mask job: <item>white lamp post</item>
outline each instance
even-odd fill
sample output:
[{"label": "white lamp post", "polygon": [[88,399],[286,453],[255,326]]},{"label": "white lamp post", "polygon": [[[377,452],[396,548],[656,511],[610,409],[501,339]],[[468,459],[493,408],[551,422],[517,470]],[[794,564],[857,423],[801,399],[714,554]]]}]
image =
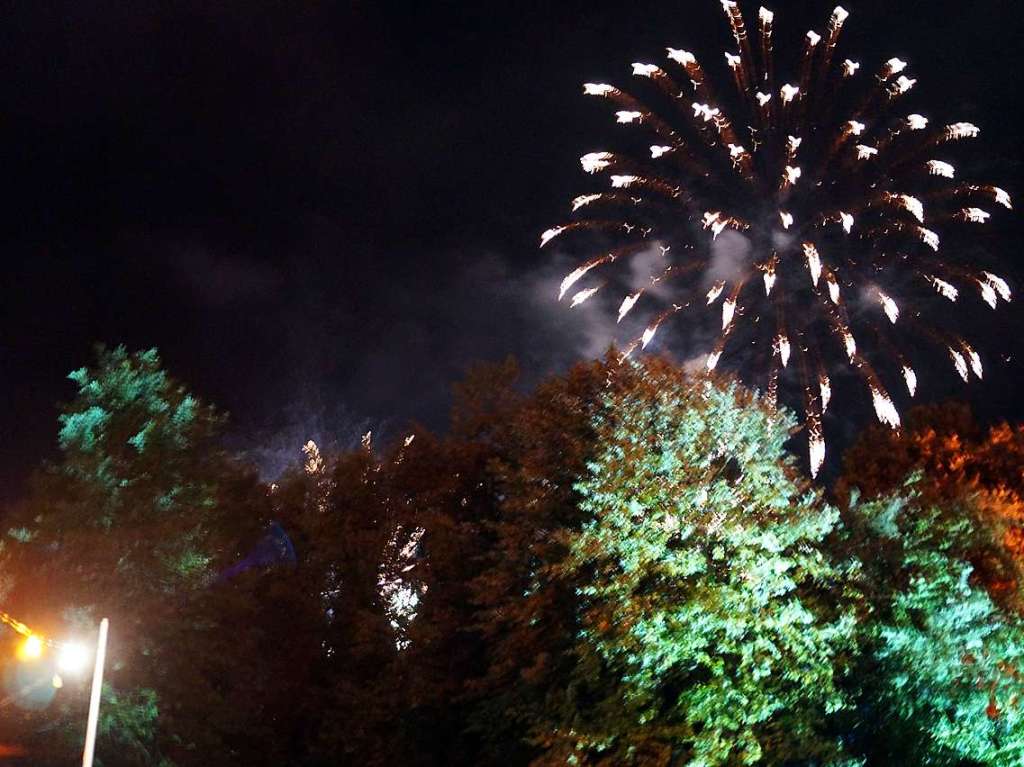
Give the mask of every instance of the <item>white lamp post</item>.
[{"label": "white lamp post", "polygon": [[86,736],[82,763],[83,767],[92,767],[97,727],[106,649],[108,627],[109,623],[107,618],[103,618],[100,624],[95,659],[94,671],[92,684]]}]

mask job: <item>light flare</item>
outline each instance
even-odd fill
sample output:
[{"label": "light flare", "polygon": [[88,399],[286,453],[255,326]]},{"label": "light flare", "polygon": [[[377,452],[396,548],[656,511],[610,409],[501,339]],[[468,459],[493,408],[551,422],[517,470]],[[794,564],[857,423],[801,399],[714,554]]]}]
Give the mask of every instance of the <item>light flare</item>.
[{"label": "light flare", "polygon": [[895,301],[880,289],[878,292],[878,296],[884,312],[892,324],[895,324],[899,316],[899,308]]},{"label": "light flare", "polygon": [[580,159],[581,166],[586,173],[593,174],[608,167],[611,163],[613,156],[610,152],[601,151],[599,152],[593,152],[583,155]]},{"label": "light flare", "polygon": [[915,397],[917,386],[917,377],[915,371],[909,365],[903,365],[902,372],[906,387],[910,397]]}]

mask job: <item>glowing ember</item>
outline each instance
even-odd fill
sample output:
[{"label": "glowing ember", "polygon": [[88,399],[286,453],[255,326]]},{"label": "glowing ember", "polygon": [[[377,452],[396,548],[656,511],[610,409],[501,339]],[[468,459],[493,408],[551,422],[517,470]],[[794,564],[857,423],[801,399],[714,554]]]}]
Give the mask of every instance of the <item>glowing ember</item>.
[{"label": "glowing ember", "polygon": [[810,243],[803,243],[803,249],[811,276],[813,285],[817,286],[820,277],[822,272],[822,267],[820,257],[816,247]]},{"label": "glowing ember", "polygon": [[572,209],[574,212],[587,205],[602,198],[602,194],[589,194],[587,195],[582,195],[575,198],[572,202]]},{"label": "glowing ember", "polygon": [[788,229],[792,226],[794,219],[791,213],[780,211],[779,215],[784,229]]},{"label": "glowing ember", "polygon": [[801,88],[788,84],[784,84],[780,90],[781,97],[784,103],[790,103],[799,93]]},{"label": "glowing ember", "polygon": [[576,307],[582,304],[599,291],[601,287],[595,287],[593,288],[585,289],[578,292],[573,296],[571,303],[570,308]]},{"label": "glowing ember", "polygon": [[905,364],[902,368],[903,377],[910,397],[914,397],[916,393],[917,383],[917,377],[915,371],[910,367]]},{"label": "glowing ember", "polygon": [[584,94],[604,97],[617,92],[616,88],[609,84],[601,83],[584,83],[583,88]]},{"label": "glowing ember", "polygon": [[593,174],[608,167],[612,158],[612,154],[608,152],[593,152],[582,156],[580,160],[583,170],[587,173]]},{"label": "glowing ember", "polygon": [[896,430],[900,425],[900,417],[891,399],[884,393],[876,387],[870,387],[873,404],[878,420],[882,423]]},{"label": "glowing ember", "polygon": [[956,371],[965,383],[969,380],[967,363],[963,355],[958,351],[950,347],[949,352],[954,364]]},{"label": "glowing ember", "polygon": [[927,162],[928,169],[930,174],[952,179],[955,175],[955,167],[946,162],[933,160]]},{"label": "glowing ember", "polygon": [[967,122],[960,122],[946,126],[945,133],[946,140],[957,140],[965,138],[974,138],[979,135],[980,129],[974,124]]},{"label": "glowing ember", "polygon": [[637,76],[651,77],[660,72],[660,68],[656,65],[652,64],[636,63],[632,63],[632,73]]},{"label": "glowing ember", "polygon": [[638,176],[630,175],[613,175],[610,177],[611,183],[613,188],[627,188],[639,180]]},{"label": "glowing ember", "polygon": [[673,147],[661,145],[652,145],[650,148],[652,159],[657,159],[668,153],[673,151]]},{"label": "glowing ember", "polygon": [[725,286],[725,281],[719,281],[707,292],[707,304],[710,305],[715,302],[722,293]]},{"label": "glowing ember", "polygon": [[722,330],[726,329],[731,323],[734,317],[736,305],[736,301],[734,298],[730,298],[723,302],[722,317]]},{"label": "glowing ember", "polygon": [[628,124],[639,121],[643,118],[643,113],[638,111],[626,110],[621,110],[616,112],[617,123],[624,124]]},{"label": "glowing ember", "polygon": [[910,114],[907,119],[907,125],[910,130],[921,130],[926,128],[928,124],[928,119],[918,114]]},{"label": "glowing ember", "polygon": [[843,72],[844,76],[849,77],[853,76],[860,68],[860,63],[849,59],[846,59],[843,64]]},{"label": "glowing ember", "polygon": [[856,146],[858,159],[863,160],[869,159],[869,158],[878,154],[878,149],[861,144]]},{"label": "glowing ember", "polygon": [[1011,292],[1008,284],[1000,277],[989,272],[982,272],[984,278],[999,294],[1003,300],[1009,302],[1011,299]]},{"label": "glowing ember", "polygon": [[893,299],[883,292],[879,290],[878,294],[880,302],[886,315],[891,323],[895,324],[899,316],[899,308]]},{"label": "glowing ember", "polygon": [[959,293],[956,287],[946,281],[934,276],[928,276],[928,279],[941,295],[951,301],[956,302]]},{"label": "glowing ember", "polygon": [[541,247],[543,247],[553,239],[565,231],[569,227],[563,226],[551,228],[543,232],[541,236]]},{"label": "glowing ember", "polygon": [[841,211],[840,216],[841,223],[844,230],[847,234],[851,233],[852,228],[854,223],[854,217],[850,214]]}]

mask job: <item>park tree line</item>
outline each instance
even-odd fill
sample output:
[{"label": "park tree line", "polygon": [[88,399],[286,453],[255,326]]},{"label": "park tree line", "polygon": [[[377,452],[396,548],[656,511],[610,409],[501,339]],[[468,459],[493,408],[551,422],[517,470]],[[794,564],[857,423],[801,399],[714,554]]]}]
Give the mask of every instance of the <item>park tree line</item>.
[{"label": "park tree line", "polygon": [[[414,425],[388,442],[323,453],[316,444],[296,445],[296,464],[271,483],[224,447],[225,416],[166,373],[156,352],[99,348],[95,362],[70,374],[76,393],[60,410],[57,460],[39,470],[23,500],[3,513],[0,549],[0,607],[47,637],[89,636],[102,616],[112,621],[97,757],[105,767],[213,765],[377,766],[518,765],[1012,765],[1024,764],[1024,429],[1004,424],[983,430],[960,405],[913,410],[902,433],[870,427],[846,454],[842,475],[827,494],[808,480],[785,446],[797,429],[792,418],[727,377],[692,376],[663,358],[584,362],[524,393],[514,361],[477,367],[457,386],[450,427],[443,436]],[[0,743],[18,743],[34,766],[73,764],[83,739],[89,680],[69,678],[56,690],[46,656],[31,666],[13,661],[16,636],[6,631]]]}]

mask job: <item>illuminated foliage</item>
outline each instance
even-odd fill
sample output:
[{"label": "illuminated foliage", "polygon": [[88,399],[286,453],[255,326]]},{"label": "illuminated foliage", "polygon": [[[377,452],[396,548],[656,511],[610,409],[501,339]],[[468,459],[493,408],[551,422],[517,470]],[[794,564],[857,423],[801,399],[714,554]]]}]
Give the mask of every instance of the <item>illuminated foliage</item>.
[{"label": "illuminated foliage", "polygon": [[858,725],[865,747],[877,764],[960,765],[966,763],[1009,767],[1024,762],[1024,620],[999,608],[981,585],[973,582],[971,567],[964,554],[977,549],[980,531],[963,509],[954,506],[941,509],[904,490],[904,495],[857,505],[855,493],[850,524],[863,529],[861,556],[865,564],[872,619],[863,624],[864,651],[861,685],[865,714]]},{"label": "illuminated foliage", "polygon": [[[846,574],[828,558],[823,545],[839,516],[802,483],[782,448],[793,423],[769,411],[745,390],[700,379],[691,381],[666,367],[609,366],[602,369],[609,382],[596,412],[594,452],[575,491],[579,500],[576,524],[564,517],[561,529],[534,531],[551,537],[547,559],[535,560],[525,600],[558,594],[558,586],[569,587],[572,600],[554,603],[569,611],[576,628],[560,675],[548,672],[543,706],[532,711],[532,735],[544,751],[535,764],[750,764],[802,758],[840,764],[845,758],[837,741],[824,732],[827,716],[846,706],[838,685],[852,648],[853,613],[838,609]],[[555,607],[549,600],[523,616],[543,633],[565,619],[542,611]]]}]

